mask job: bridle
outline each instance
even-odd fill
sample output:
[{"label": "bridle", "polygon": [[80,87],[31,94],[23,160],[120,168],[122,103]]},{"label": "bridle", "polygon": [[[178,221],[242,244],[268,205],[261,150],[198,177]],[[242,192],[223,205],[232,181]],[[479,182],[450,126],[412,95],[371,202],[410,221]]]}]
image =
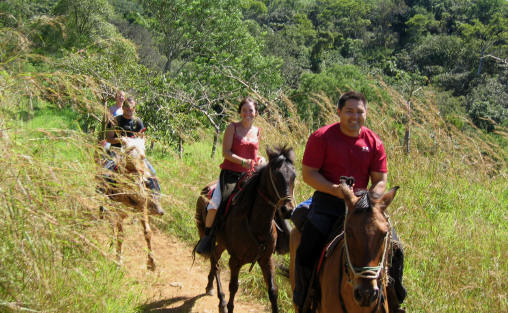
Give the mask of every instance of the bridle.
[{"label": "bridle", "polygon": [[[384,248],[383,252],[382,257],[378,265],[373,267],[365,266],[367,267],[354,267],[350,259],[350,256],[347,239],[347,231],[346,231],[348,211],[347,204],[346,207],[346,211],[344,221],[344,243],[343,247],[345,251],[347,267],[348,267],[348,272],[352,274],[353,278],[348,275],[349,281],[360,278],[375,280],[379,279],[383,270],[387,271],[387,266],[385,266],[385,263],[388,252],[388,248],[391,241],[391,230],[392,226],[389,218],[386,214],[384,215],[388,222],[389,228],[385,236],[384,243]],[[386,278],[386,272],[384,276]]]},{"label": "bridle", "polygon": [[269,199],[258,189],[258,194],[270,205],[276,209],[280,209],[285,203],[290,202],[294,202],[294,189],[293,191],[293,195],[289,195],[281,196],[275,184],[271,168],[267,164],[268,168],[269,178],[274,193],[278,200],[274,203]]},{"label": "bridle", "polygon": [[[391,243],[391,230],[392,228],[389,216],[384,213],[383,214],[387,220],[389,226],[384,241],[384,245],[382,257],[378,265],[373,267],[368,266],[362,267],[355,267],[350,260],[350,255],[347,240],[347,233],[346,228],[347,224],[348,208],[346,204],[346,209],[344,221],[344,240],[342,253],[345,251],[346,263],[346,273],[348,278],[348,282],[351,284],[354,279],[362,278],[364,279],[377,280],[379,285],[379,278],[382,278],[381,282],[385,285],[387,284],[388,274],[388,266],[385,264]],[[377,303],[372,312],[377,312],[380,306],[384,296],[381,287],[378,294]],[[339,286],[339,295],[343,312],[347,313],[342,296]],[[341,270],[340,279],[342,281],[342,268]],[[342,260],[341,262],[341,268],[342,266]]]},{"label": "bridle", "polygon": [[[261,198],[281,214],[280,210],[283,206],[283,205],[289,201],[294,202],[294,189],[293,191],[293,195],[289,195],[281,196],[278,190],[274,181],[272,171],[269,165],[266,166],[268,167],[269,179],[274,193],[278,200],[274,204],[268,197],[261,192],[258,187],[257,191]],[[266,245],[262,242],[260,242],[257,238],[253,238],[258,242],[258,253],[251,265],[249,271],[250,272],[255,264],[259,259],[261,257],[261,253],[266,249]],[[275,223],[276,227],[279,226]],[[271,223],[270,221],[270,225],[272,225]]]}]

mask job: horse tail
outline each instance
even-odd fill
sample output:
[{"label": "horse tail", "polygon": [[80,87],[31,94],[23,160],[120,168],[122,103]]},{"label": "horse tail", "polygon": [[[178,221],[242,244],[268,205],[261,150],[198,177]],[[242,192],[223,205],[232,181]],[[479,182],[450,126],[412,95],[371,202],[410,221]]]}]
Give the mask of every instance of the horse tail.
[{"label": "horse tail", "polygon": [[[206,213],[206,209],[209,201],[207,197],[210,191],[210,188],[217,182],[212,182],[204,187],[201,191],[196,204],[195,218],[196,226],[197,226],[200,238],[204,236],[205,225]],[[199,240],[194,247],[192,251],[192,256],[193,260],[192,265],[194,264],[195,258],[196,249],[199,242]]]}]

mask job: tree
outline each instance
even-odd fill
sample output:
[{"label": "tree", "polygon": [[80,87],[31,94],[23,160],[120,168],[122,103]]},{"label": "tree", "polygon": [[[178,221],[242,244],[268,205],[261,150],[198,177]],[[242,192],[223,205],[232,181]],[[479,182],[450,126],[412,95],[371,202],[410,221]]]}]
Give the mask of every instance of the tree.
[{"label": "tree", "polygon": [[[267,95],[278,91],[282,83],[279,71],[280,59],[262,56],[263,44],[262,38],[254,38],[249,32],[243,19],[240,3],[234,0],[211,1],[211,0],[181,1],[158,0],[142,2],[152,17],[151,24],[153,30],[159,34],[160,47],[168,59],[165,68],[166,77],[174,81],[178,88],[173,90],[172,98],[185,106],[187,111],[199,112],[206,123],[214,129],[214,137],[218,138],[218,134],[224,128],[226,116],[220,103],[235,102],[242,95],[246,95],[250,88]],[[187,133],[192,133],[192,128],[186,127]],[[169,101],[160,101],[161,105],[165,105]]]},{"label": "tree", "polygon": [[68,35],[70,45],[75,45],[79,47],[83,47],[99,38],[108,37],[112,36],[114,31],[110,24],[105,21],[112,15],[113,11],[107,0],[89,0],[85,1],[79,0],[60,0],[54,8],[54,13],[57,15],[65,15],[67,19],[67,28],[70,34]]},{"label": "tree", "polygon": [[505,73],[504,77],[501,75],[497,77],[482,78],[480,83],[475,87],[472,90],[466,102],[466,110],[473,121],[475,125],[489,132],[493,132],[497,125],[505,125],[508,118],[508,93],[506,86],[508,75]]},{"label": "tree", "polygon": [[496,56],[506,56],[506,50],[508,42],[508,18],[500,13],[496,13],[493,17],[487,24],[482,23],[479,19],[475,19],[472,24],[468,24],[464,23],[460,25],[461,32],[465,39],[469,44],[471,49],[476,52],[478,64],[477,75],[481,75],[486,54],[490,53],[491,51],[500,53],[501,54]]}]

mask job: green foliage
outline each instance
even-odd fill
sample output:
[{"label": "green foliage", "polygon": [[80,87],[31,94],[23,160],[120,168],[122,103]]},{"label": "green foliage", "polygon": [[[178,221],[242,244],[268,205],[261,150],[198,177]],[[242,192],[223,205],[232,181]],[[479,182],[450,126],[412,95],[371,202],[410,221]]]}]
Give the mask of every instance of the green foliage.
[{"label": "green foliage", "polygon": [[427,36],[430,32],[435,33],[438,26],[438,22],[434,18],[432,14],[426,13],[428,14],[416,14],[409,19],[406,23],[408,27],[408,31],[410,35],[415,41],[423,37]]},{"label": "green foliage", "polygon": [[79,47],[83,47],[92,42],[100,38],[106,38],[110,37],[113,31],[110,25],[106,20],[112,15],[112,9],[107,0],[92,0],[88,1],[72,0],[60,0],[54,8],[54,13],[57,15],[65,15],[67,20],[67,27],[69,34],[68,45]]},{"label": "green foliage", "polygon": [[364,73],[357,67],[352,65],[341,65],[335,64],[326,69],[321,74],[307,73],[303,73],[299,89],[292,95],[292,100],[297,103],[300,116],[305,120],[309,121],[311,128],[315,128],[323,125],[323,123],[328,117],[322,116],[320,104],[318,105],[316,96],[321,94],[327,97],[331,103],[336,104],[342,93],[351,90],[356,90],[365,94],[369,102],[380,102],[382,99],[376,89],[376,85],[375,81],[368,79]]},{"label": "green foliage", "polygon": [[475,125],[490,132],[494,131],[497,125],[503,124],[508,118],[508,92],[506,88],[506,77],[503,83],[503,81],[495,77],[487,79],[473,88],[470,97],[468,97],[466,104],[466,108]]},{"label": "green foliage", "polygon": [[29,19],[35,16],[49,14],[52,10],[58,0],[40,0],[36,1],[26,0],[10,0],[0,2],[0,26],[13,27],[22,25],[24,21]]}]

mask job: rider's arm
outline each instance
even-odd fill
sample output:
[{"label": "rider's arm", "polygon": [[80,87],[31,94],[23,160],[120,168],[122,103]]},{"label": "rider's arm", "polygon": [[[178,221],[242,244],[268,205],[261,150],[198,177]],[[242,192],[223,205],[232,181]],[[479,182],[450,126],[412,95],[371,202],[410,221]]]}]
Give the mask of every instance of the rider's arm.
[{"label": "rider's arm", "polygon": [[108,128],[106,131],[106,141],[112,144],[116,144],[121,143],[120,139],[116,137],[115,131],[111,125],[110,123],[108,126]]},{"label": "rider's arm", "polygon": [[141,119],[137,118],[137,132],[134,134],[136,137],[145,138],[146,127],[144,125]]},{"label": "rider's arm", "polygon": [[250,167],[250,161],[252,160],[245,159],[237,155],[232,152],[233,139],[235,132],[235,128],[233,124],[231,123],[226,129],[224,134],[223,141],[223,145],[222,150],[224,158],[232,162],[237,164],[241,164],[244,167]]},{"label": "rider's arm", "polygon": [[302,175],[304,182],[316,190],[322,192],[327,193],[336,197],[343,199],[344,195],[341,189],[338,184],[334,184],[328,180],[320,173],[318,168],[313,168],[302,164]]},{"label": "rider's arm", "polygon": [[386,187],[387,181],[387,177],[388,177],[387,173],[379,172],[375,172],[373,170],[370,174],[371,184],[371,188],[370,186],[369,191],[373,194],[377,196],[380,196],[384,194]]}]

